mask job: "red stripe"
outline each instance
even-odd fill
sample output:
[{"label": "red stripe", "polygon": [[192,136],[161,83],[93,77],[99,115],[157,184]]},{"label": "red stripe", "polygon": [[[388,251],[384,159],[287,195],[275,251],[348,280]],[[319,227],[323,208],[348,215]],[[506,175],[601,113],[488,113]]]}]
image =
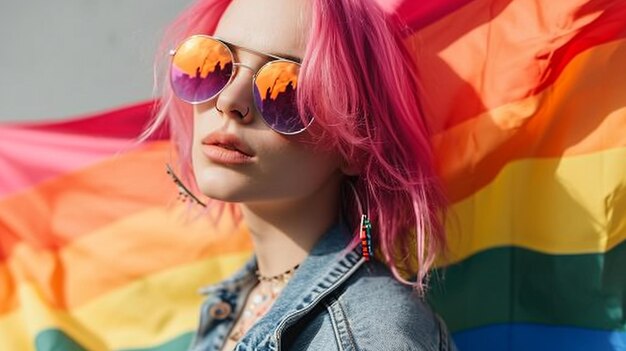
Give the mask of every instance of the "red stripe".
[{"label": "red stripe", "polygon": [[50,180],[94,164],[119,152],[133,148],[132,142],[126,139],[117,139],[75,134],[68,134],[27,128],[9,127],[0,127],[0,156],[0,198],[25,190],[44,181]]},{"label": "red stripe", "polygon": [[[138,137],[144,129],[151,118],[156,101],[150,100],[123,107],[119,107],[111,110],[85,116],[74,117],[68,120],[60,122],[56,121],[51,123],[20,123],[8,124],[13,128],[24,128],[32,130],[61,133],[66,134],[75,134],[95,136],[107,138],[115,138],[134,139]],[[156,139],[164,139],[168,138],[167,128],[160,130]]]},{"label": "red stripe", "polygon": [[555,51],[551,60],[552,64],[552,69],[547,71],[548,75],[544,81],[536,87],[536,93],[546,88],[554,82],[572,59],[583,51],[599,45],[626,37],[626,3],[619,4],[616,2],[608,8],[604,8],[609,1],[602,1],[598,3],[594,3],[595,8],[591,8],[592,5],[588,2],[586,7],[579,9],[577,16],[582,16],[592,12],[603,10],[602,15],[597,18],[594,22],[586,26],[566,45]]},{"label": "red stripe", "polygon": [[[148,101],[98,114],[63,122],[45,123],[16,124],[0,127],[0,186],[0,198],[16,192],[24,190],[39,183],[76,171],[122,152],[134,149],[137,145],[133,144],[151,118],[154,101]],[[152,140],[168,138],[167,128],[161,128]]]},{"label": "red stripe", "polygon": [[476,0],[447,0],[443,1],[402,1],[397,8],[396,12],[411,29],[415,31],[427,26],[452,13],[471,2]]}]

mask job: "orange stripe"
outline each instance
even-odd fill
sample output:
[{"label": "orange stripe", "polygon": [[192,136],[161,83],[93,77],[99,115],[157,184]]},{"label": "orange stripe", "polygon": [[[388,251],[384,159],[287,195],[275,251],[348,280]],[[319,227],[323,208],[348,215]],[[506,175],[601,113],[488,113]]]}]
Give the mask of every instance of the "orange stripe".
[{"label": "orange stripe", "polygon": [[470,195],[490,182],[506,164],[514,160],[533,157],[554,157],[585,154],[626,145],[626,90],[623,80],[626,75],[626,40],[620,40],[596,47],[581,54],[568,65],[554,85],[536,96],[499,108],[457,125],[436,136],[434,140],[439,171],[445,181],[451,200],[456,202]]},{"label": "orange stripe", "polygon": [[51,307],[57,309],[72,309],[100,296],[150,274],[207,258],[214,258],[230,254],[253,250],[243,221],[235,228],[227,211],[218,225],[212,225],[206,217],[185,224],[183,206],[169,208],[155,208],[133,214],[74,240],[58,250],[48,250],[21,243],[15,247],[10,258],[0,266],[0,273],[7,289],[0,292],[0,313],[6,313],[16,308],[20,302],[15,299],[14,287],[25,282],[32,284],[38,288],[43,300]]},{"label": "orange stripe", "polygon": [[[45,248],[52,250],[58,249],[70,241],[131,213],[157,205],[164,205],[176,195],[176,188],[165,172],[165,164],[168,160],[169,142],[154,142],[134,151],[114,156],[78,171],[39,184],[27,190],[16,193],[0,200],[0,234],[1,259],[8,257],[16,244],[20,242],[25,242],[34,247]],[[173,195],[167,197],[168,192]]]},{"label": "orange stripe", "polygon": [[576,56],[587,49],[626,36],[626,3],[613,2],[609,7],[605,2],[591,3],[587,0],[544,1],[522,0],[497,2],[477,0],[471,2],[408,38],[409,43],[415,46],[417,65],[419,69],[425,97],[423,102],[428,116],[435,116],[430,121],[434,131],[441,131],[490,110],[531,96],[554,82],[563,68]]}]

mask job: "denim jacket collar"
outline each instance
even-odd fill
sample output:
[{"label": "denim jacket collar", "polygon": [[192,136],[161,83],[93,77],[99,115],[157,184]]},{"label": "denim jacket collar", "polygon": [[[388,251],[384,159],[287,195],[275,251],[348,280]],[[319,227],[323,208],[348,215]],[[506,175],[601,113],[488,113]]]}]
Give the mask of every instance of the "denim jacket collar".
[{"label": "denim jacket collar", "polygon": [[[351,231],[341,219],[329,229],[316,243],[277,298],[272,307],[248,332],[244,338],[237,344],[235,350],[269,349],[278,350],[281,335],[284,330],[313,308],[319,301],[352,275],[365,260],[362,256],[359,238],[353,238]],[[242,291],[245,286],[251,287],[257,280],[255,272],[257,268],[257,256],[253,254],[243,267],[229,278],[217,284],[208,286],[200,289],[200,293],[207,294],[225,292]]]}]

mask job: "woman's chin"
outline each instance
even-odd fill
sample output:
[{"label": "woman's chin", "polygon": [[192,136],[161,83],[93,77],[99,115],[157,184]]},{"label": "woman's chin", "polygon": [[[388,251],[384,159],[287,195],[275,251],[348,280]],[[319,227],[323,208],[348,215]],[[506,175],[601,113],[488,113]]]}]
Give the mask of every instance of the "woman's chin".
[{"label": "woman's chin", "polygon": [[205,177],[196,177],[197,185],[202,194],[212,199],[228,202],[242,202],[245,198],[245,184],[237,183],[236,179],[216,176],[217,177]]}]

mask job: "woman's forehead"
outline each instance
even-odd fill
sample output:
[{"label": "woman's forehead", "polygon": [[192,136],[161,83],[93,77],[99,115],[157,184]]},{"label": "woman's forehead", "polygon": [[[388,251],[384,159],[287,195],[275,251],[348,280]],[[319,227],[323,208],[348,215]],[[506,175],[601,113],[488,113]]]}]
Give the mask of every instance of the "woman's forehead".
[{"label": "woman's forehead", "polygon": [[306,46],[306,40],[308,33],[310,15],[306,0],[233,0],[219,21],[214,35],[234,44],[251,49],[280,56],[286,56],[303,57]]}]

